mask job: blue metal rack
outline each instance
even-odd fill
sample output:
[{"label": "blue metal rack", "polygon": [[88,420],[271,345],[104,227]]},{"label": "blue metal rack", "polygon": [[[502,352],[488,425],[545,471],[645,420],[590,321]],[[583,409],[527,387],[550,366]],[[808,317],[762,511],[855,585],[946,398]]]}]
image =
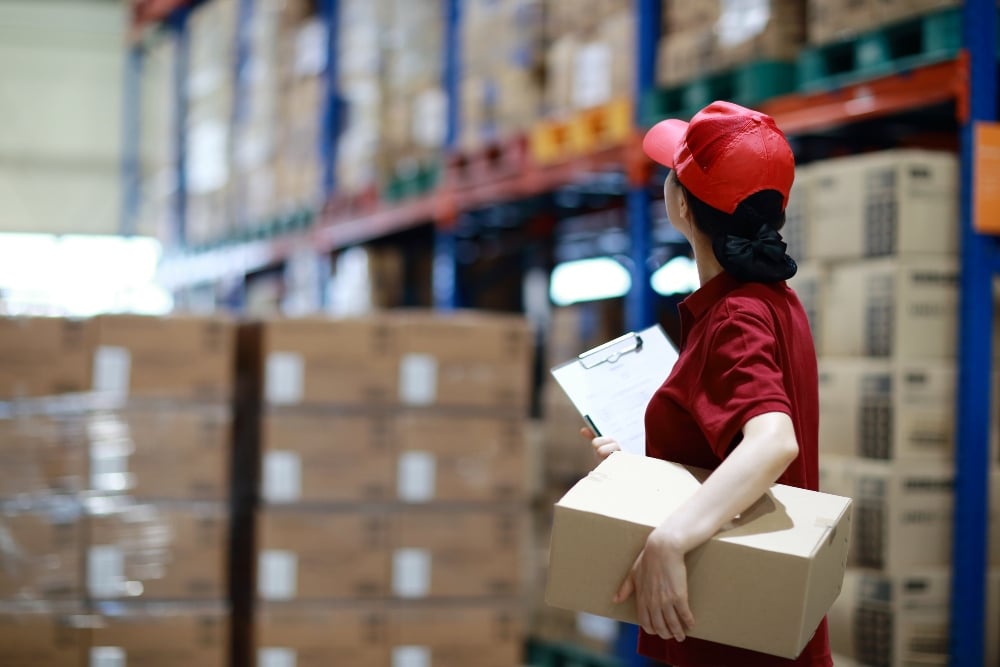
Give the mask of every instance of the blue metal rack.
[{"label": "blue metal rack", "polygon": [[321,0],[320,11],[326,24],[328,39],[326,66],[324,77],[325,89],[324,106],[321,112],[321,125],[319,153],[321,162],[322,184],[322,200],[326,202],[336,189],[336,146],[341,124],[341,101],[339,91],[338,62],[340,28],[339,0]]},{"label": "blue metal rack", "polygon": [[997,117],[997,4],[991,0],[966,0],[964,7],[964,38],[969,60],[968,115],[961,130],[961,257],[958,360],[958,380],[956,402],[956,464],[950,644],[950,665],[957,667],[977,667],[984,665],[985,597],[988,563],[990,447],[988,434],[991,411],[992,335],[994,313],[992,277],[998,267],[997,239],[977,234],[973,228],[973,131],[976,123],[994,121]]},{"label": "blue metal rack", "polygon": [[144,53],[141,45],[136,44],[129,48],[124,66],[122,108],[123,120],[121,173],[122,197],[119,228],[122,235],[128,236],[135,233],[139,213],[141,192],[141,87]]},{"label": "blue metal rack", "polygon": [[181,247],[186,246],[187,154],[187,120],[189,103],[188,80],[190,65],[190,38],[188,20],[191,9],[183,6],[167,19],[167,27],[173,32],[176,44],[174,79],[175,106],[174,111],[174,135],[176,150],[176,179],[172,222],[173,234],[171,241]]}]

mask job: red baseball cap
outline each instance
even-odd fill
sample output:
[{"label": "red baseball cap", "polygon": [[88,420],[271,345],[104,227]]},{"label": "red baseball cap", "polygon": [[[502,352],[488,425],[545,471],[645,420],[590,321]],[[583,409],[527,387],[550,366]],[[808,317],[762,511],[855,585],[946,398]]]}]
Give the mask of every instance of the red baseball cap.
[{"label": "red baseball cap", "polygon": [[710,206],[731,214],[744,199],[762,190],[777,190],[783,197],[782,209],[787,205],[789,192],[794,179],[795,161],[787,139],[770,116],[729,102],[715,101],[696,113],[689,122],[673,119],[660,121],[646,133],[643,142],[644,152],[654,161],[675,170],[678,180],[696,197]]}]

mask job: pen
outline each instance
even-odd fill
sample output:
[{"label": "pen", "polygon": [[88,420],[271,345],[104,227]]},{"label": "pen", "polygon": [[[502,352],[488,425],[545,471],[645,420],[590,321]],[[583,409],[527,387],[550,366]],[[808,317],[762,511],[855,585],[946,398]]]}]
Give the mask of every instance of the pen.
[{"label": "pen", "polygon": [[589,415],[584,415],[583,418],[588,426],[595,435],[595,436],[599,437],[602,435],[601,433],[592,420]]}]

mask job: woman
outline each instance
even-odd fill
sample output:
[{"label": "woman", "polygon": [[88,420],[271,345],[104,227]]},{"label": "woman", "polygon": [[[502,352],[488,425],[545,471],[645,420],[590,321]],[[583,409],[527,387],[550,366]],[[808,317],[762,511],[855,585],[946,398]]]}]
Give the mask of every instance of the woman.
[{"label": "woman", "polygon": [[[676,667],[832,666],[825,618],[797,660],[789,660],[687,637],[698,624],[688,605],[685,555],[715,534],[725,523],[754,503],[775,482],[813,490],[818,489],[818,386],[816,356],[806,315],[795,294],[784,282],[797,271],[779,235],[794,174],[794,157],[786,139],[770,117],[734,104],[715,101],[686,122],[666,119],[648,131],[642,146],[651,159],[671,169],[663,188],[669,220],[693,246],[701,287],[680,304],[682,331],[679,360],[646,409],[646,452],[649,456],[714,470],[697,493],[652,533],[614,599],[618,603],[634,595],[640,622],[639,652]],[[601,460],[619,448],[616,442],[583,429]],[[748,614],[766,600],[746,601]]]}]

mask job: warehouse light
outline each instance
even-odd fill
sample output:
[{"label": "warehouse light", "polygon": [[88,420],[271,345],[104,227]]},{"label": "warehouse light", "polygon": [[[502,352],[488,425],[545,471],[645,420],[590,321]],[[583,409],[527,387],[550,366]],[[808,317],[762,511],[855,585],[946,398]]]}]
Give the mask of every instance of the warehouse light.
[{"label": "warehouse light", "polygon": [[552,273],[549,290],[551,299],[556,305],[563,306],[576,303],[621,297],[629,292],[632,282],[630,273],[621,263],[610,257],[603,257],[571,261],[556,266]]},{"label": "warehouse light", "polygon": [[88,316],[104,312],[129,312],[147,314],[165,314],[174,308],[171,295],[155,283],[155,274],[161,251],[160,243],[152,238],[136,237],[28,234],[0,234],[0,311],[9,314]]},{"label": "warehouse light", "polygon": [[670,260],[654,273],[651,278],[651,285],[658,294],[665,296],[692,293],[700,287],[700,281],[696,264],[693,259],[683,256],[679,256]]}]

